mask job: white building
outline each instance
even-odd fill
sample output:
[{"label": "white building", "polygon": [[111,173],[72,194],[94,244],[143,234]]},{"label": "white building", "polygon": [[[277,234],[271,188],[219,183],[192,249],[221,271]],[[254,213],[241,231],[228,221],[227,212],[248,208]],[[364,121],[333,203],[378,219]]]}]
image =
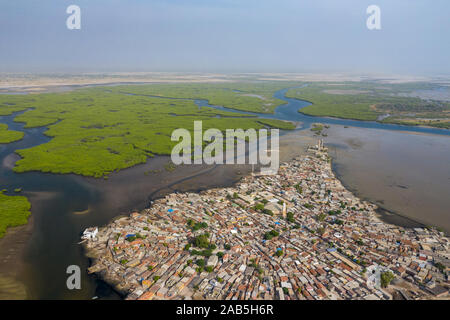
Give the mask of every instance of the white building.
[{"label": "white building", "polygon": [[98,232],[98,228],[96,227],[91,227],[93,228],[89,228],[85,229],[81,238],[83,239],[90,240],[94,240]]}]

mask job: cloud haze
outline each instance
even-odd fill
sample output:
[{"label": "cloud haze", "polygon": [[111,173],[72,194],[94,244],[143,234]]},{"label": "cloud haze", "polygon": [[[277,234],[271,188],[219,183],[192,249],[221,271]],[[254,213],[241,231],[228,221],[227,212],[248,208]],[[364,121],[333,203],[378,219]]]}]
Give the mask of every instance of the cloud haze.
[{"label": "cloud haze", "polygon": [[[38,1],[20,0],[8,1],[2,0],[0,4],[0,71],[16,72],[91,71],[188,71],[211,72],[306,72],[312,71],[401,73],[406,74],[450,74],[450,18],[450,2],[446,0],[269,0],[42,0]],[[381,30],[369,31],[366,27],[366,7],[376,3],[381,9]],[[82,18],[81,30],[67,30],[66,25],[66,8],[72,4],[80,6]]]}]

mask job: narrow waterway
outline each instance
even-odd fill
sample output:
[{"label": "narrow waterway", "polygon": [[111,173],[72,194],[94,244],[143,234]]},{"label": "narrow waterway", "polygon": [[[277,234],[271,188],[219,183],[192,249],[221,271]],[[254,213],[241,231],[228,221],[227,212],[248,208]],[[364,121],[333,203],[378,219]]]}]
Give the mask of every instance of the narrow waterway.
[{"label": "narrow waterway", "polygon": [[253,115],[263,118],[284,120],[291,121],[296,121],[301,123],[300,129],[305,129],[310,128],[311,124],[316,123],[320,123],[332,125],[350,126],[353,127],[384,130],[434,134],[439,135],[450,136],[450,130],[444,129],[426,127],[379,123],[374,121],[362,121],[346,119],[342,119],[327,117],[320,117],[310,116],[300,113],[299,110],[312,104],[310,102],[303,100],[291,98],[287,98],[285,95],[291,88],[288,88],[277,91],[272,97],[282,100],[286,102],[285,104],[278,106],[273,114],[246,112],[219,106],[210,105],[207,100],[195,100],[196,104],[202,107],[212,107],[221,110]]}]

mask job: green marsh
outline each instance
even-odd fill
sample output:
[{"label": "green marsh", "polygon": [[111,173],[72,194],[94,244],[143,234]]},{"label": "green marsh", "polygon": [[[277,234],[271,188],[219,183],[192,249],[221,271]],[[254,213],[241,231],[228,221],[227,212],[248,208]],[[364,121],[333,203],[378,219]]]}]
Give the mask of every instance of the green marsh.
[{"label": "green marsh", "polygon": [[[178,128],[185,128],[193,132],[194,121],[203,120],[203,129],[216,128],[224,132],[226,129],[239,128],[246,129],[250,128],[259,129],[267,127],[286,129],[294,129],[293,123],[271,119],[258,119],[250,115],[219,110],[208,107],[199,108],[192,99],[209,99],[211,103],[236,109],[263,110],[271,111],[280,102],[272,98],[273,93],[285,84],[262,84],[225,84],[219,85],[203,84],[149,85],[119,86],[88,88],[61,93],[52,93],[21,95],[0,95],[0,113],[7,114],[17,111],[26,111],[16,117],[14,121],[25,123],[26,128],[46,126],[48,130],[44,134],[52,138],[49,142],[34,147],[15,151],[21,156],[14,168],[15,172],[37,171],[66,174],[72,173],[85,176],[104,177],[113,172],[146,162],[148,158],[157,155],[169,155],[176,142],[170,141],[172,131]],[[179,99],[152,97],[152,95],[174,97]],[[273,104],[269,109],[268,102]]]}]

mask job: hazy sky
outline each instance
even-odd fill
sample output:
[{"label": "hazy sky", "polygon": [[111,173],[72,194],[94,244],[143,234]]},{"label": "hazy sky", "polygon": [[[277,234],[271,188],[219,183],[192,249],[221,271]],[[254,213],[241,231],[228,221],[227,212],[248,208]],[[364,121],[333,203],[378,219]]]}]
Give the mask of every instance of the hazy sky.
[{"label": "hazy sky", "polygon": [[[450,74],[450,0],[193,0],[0,0],[0,71],[12,72],[95,71],[188,71],[211,72],[297,72],[326,71],[369,72],[413,74]],[[366,26],[366,7],[376,3],[381,9],[381,30],[369,31]],[[81,8],[81,30],[68,30],[66,26],[66,8],[73,3]]]}]

